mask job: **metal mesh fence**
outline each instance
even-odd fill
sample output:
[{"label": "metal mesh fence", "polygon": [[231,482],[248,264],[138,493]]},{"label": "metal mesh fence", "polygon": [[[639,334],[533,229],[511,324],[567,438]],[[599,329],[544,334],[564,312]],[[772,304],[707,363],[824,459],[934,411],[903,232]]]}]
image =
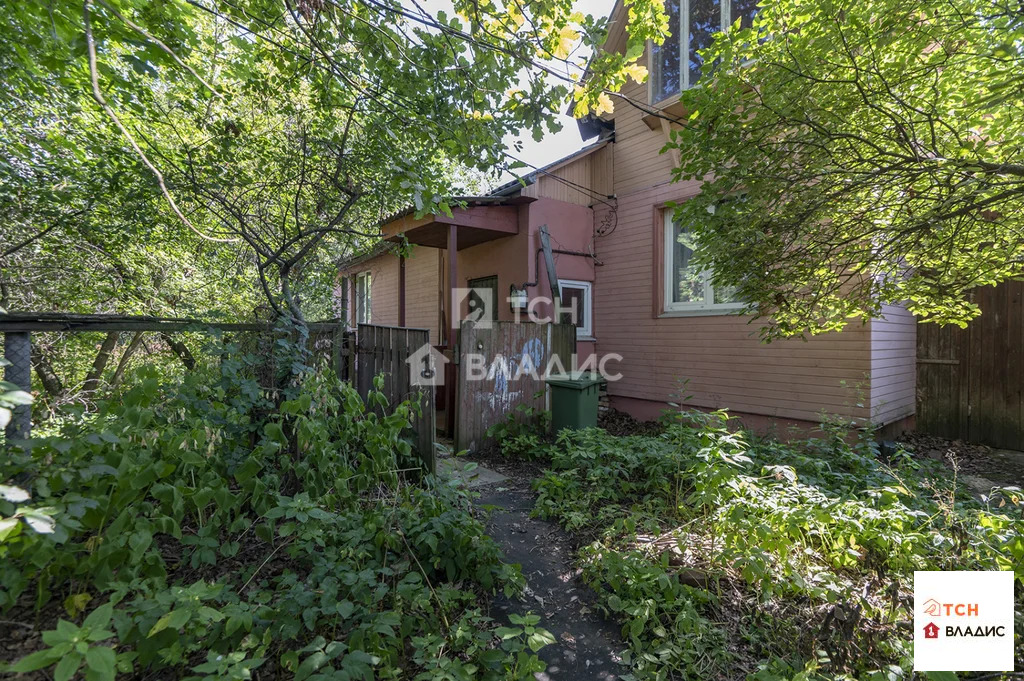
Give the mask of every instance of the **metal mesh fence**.
[{"label": "metal mesh fence", "polygon": [[[4,356],[7,362],[4,372],[4,380],[25,391],[31,391],[31,343],[30,334],[26,332],[6,334],[4,340]],[[6,437],[16,439],[28,437],[31,427],[31,407],[27,405],[20,405],[13,409],[11,418],[5,429]]]}]

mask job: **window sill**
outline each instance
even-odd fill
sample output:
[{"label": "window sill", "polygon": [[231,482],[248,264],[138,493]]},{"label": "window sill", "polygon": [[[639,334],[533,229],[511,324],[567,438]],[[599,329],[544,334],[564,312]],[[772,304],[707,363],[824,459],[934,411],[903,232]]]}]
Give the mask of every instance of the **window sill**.
[{"label": "window sill", "polygon": [[739,314],[743,311],[744,307],[719,308],[697,308],[690,310],[666,310],[657,315],[657,318],[693,317],[702,316],[728,316],[743,317],[747,315]]},{"label": "window sill", "polygon": [[581,336],[576,338],[577,342],[596,342],[596,337],[592,336]]},{"label": "window sill", "polygon": [[666,100],[665,105],[656,105],[651,108],[656,109],[656,113],[650,113],[646,114],[642,117],[642,121],[653,131],[661,131],[663,118],[667,117],[676,121],[682,121],[687,118],[688,113],[683,104],[678,98]]}]

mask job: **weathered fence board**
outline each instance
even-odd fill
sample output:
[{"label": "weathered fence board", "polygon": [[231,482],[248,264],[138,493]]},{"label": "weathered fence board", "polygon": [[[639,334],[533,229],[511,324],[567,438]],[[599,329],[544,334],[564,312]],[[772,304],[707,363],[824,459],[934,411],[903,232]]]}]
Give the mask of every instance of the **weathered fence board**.
[{"label": "weathered fence board", "polygon": [[975,302],[981,307],[982,315],[971,322],[967,329],[923,323],[917,328],[917,426],[920,431],[944,437],[981,443],[997,447],[1024,449],[1024,346],[1024,282],[1012,281],[996,286],[975,289],[972,293]]},{"label": "weathered fence board", "polygon": [[435,469],[434,443],[435,421],[434,390],[432,386],[417,386],[412,384],[410,367],[407,361],[413,353],[429,343],[429,330],[360,324],[358,328],[356,338],[355,380],[354,385],[363,398],[374,389],[374,378],[380,374],[383,379],[382,390],[391,405],[408,400],[419,403],[421,411],[413,420],[414,447],[426,470],[432,473]]},{"label": "weathered fence board", "polygon": [[542,379],[547,368],[552,367],[554,372],[575,369],[576,327],[570,324],[532,324],[509,322],[493,322],[488,329],[479,327],[470,322],[464,322],[460,332],[460,356],[455,445],[457,449],[478,450],[490,444],[485,432],[493,425],[502,422],[521,405],[542,409],[546,408],[546,387]]}]

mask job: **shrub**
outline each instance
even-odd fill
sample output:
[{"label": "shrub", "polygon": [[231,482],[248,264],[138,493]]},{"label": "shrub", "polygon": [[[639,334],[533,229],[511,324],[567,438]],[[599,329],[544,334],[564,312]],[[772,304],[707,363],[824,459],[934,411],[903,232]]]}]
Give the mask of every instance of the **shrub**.
[{"label": "shrub", "polygon": [[598,429],[564,434],[558,439],[549,470],[536,480],[536,515],[553,518],[591,542],[580,551],[583,573],[609,612],[622,619],[636,673],[653,678],[733,676],[758,670],[756,678],[823,678],[844,674],[910,674],[912,651],[910,590],[914,570],[1015,570],[1018,581],[1018,603],[1024,578],[1024,530],[1019,489],[1008,489],[980,503],[950,481],[935,462],[922,463],[900,454],[883,463],[873,442],[828,431],[824,437],[789,445],[729,430],[727,413],[683,413],[658,437],[612,437]]},{"label": "shrub", "polygon": [[[14,481],[40,504],[53,510],[52,533],[9,532],[0,546],[0,608],[11,616],[57,623],[30,644],[36,651],[10,667],[18,672],[53,666],[55,679],[69,679],[81,666],[88,678],[107,679],[118,673],[140,677],[161,673],[187,679],[246,679],[258,667],[263,678],[328,679],[522,679],[543,667],[534,654],[546,640],[533,620],[527,627],[501,628],[483,613],[481,597],[492,591],[516,592],[524,583],[517,567],[505,564],[463,491],[430,477],[423,486],[407,485],[401,472],[417,467],[407,440],[410,405],[391,405],[385,417],[375,413],[384,396],[372,392],[365,405],[351,387],[327,376],[308,376],[279,395],[267,393],[247,377],[243,366],[227,357],[216,374],[193,375],[182,385],[168,386],[144,372],[122,399],[102,403],[90,418],[69,421],[59,435],[35,440],[22,450],[10,450],[0,469],[0,479]],[[16,512],[13,502],[0,499],[0,518]]]}]

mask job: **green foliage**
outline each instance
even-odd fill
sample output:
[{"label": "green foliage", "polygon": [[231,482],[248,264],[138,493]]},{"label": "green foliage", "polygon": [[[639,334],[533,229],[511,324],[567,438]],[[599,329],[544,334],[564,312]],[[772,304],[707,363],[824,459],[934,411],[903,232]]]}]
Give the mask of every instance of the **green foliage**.
[{"label": "green foliage", "polygon": [[702,53],[705,84],[682,93],[687,117],[666,148],[677,150],[681,163],[674,176],[681,180],[710,178],[698,196],[679,206],[678,214],[698,237],[695,268],[712,268],[719,285],[732,286],[762,320],[768,338],[841,329],[854,317],[879,317],[885,303],[905,303],[914,314],[926,320],[964,325],[980,312],[969,296],[969,289],[1023,276],[1021,226],[1024,204],[1024,167],[1019,141],[1024,129],[1019,111],[1024,104],[1024,23],[1014,4],[984,0],[770,0],[763,3],[751,29],[731,28]]},{"label": "green foliage", "polygon": [[597,544],[585,547],[581,552],[584,581],[600,594],[603,609],[610,616],[623,622],[622,635],[631,647],[624,661],[632,666],[636,678],[667,679],[678,675],[695,678],[712,678],[728,668],[731,657],[725,632],[708,615],[714,607],[716,600],[713,595],[682,583],[679,574],[669,567],[667,556],[658,561],[652,561],[636,553],[610,552]]},{"label": "green foliage", "polygon": [[81,627],[62,619],[57,624],[56,630],[45,632],[42,640],[48,647],[23,658],[10,667],[11,671],[27,672],[48,667],[56,663],[54,674],[55,681],[67,681],[73,677],[84,661],[87,679],[99,681],[112,681],[116,675],[116,654],[112,648],[98,644],[115,636],[108,628],[113,612],[112,604],[108,603],[93,611],[84,620]]},{"label": "green foliage", "polygon": [[[511,4],[457,0],[450,10],[429,10],[393,0],[207,3],[182,0],[57,0],[47,3],[16,3],[0,14],[0,30],[13,38],[0,43],[1,102],[7,115],[0,133],[0,212],[12,238],[0,251],[0,306],[8,299],[13,309],[97,311],[143,309],[187,314],[214,309],[231,316],[247,316],[261,299],[277,314],[331,316],[335,260],[374,241],[380,218],[411,205],[420,213],[450,213],[475,172],[491,176],[510,165],[504,140],[527,131],[536,139],[555,129],[582,68],[575,50],[603,43],[606,21],[574,10],[572,0],[548,0]],[[655,0],[639,0],[630,9],[635,25],[628,56],[602,55],[592,62],[592,80],[578,89],[580,99],[603,107],[609,99],[603,90],[645,73],[636,63],[646,40],[663,36],[664,12]]]},{"label": "green foliage", "polygon": [[[24,613],[33,609],[65,615],[54,631],[43,633],[44,648],[16,662],[16,670],[57,665],[53,675],[67,679],[81,666],[88,678],[107,679],[118,673],[142,675],[165,673],[185,679],[247,679],[254,669],[301,679],[523,679],[543,667],[534,653],[547,639],[532,619],[513,635],[483,615],[481,597],[497,590],[512,594],[524,585],[518,567],[503,563],[497,545],[486,536],[465,492],[431,477],[421,487],[404,483],[402,471],[417,467],[406,439],[410,405],[389,405],[383,417],[371,408],[387,401],[373,392],[365,405],[352,387],[327,376],[307,375],[277,394],[261,390],[247,364],[227,353],[215,373],[197,372],[179,385],[161,383],[151,372],[141,372],[135,385],[117,401],[101,402],[92,416],[66,422],[61,433],[5,452],[0,479],[17,481],[33,499],[53,509],[52,533],[12,532],[0,546],[0,611]],[[10,516],[15,503],[0,499],[0,515]]]},{"label": "green foliage", "polygon": [[637,678],[737,676],[750,673],[754,679],[825,679],[852,673],[861,678],[906,678],[912,661],[910,589],[914,570],[1013,570],[1024,584],[1024,524],[1020,490],[1006,489],[981,503],[954,485],[937,463],[902,455],[883,462],[870,439],[851,440],[832,428],[823,437],[788,444],[731,431],[726,413],[682,412],[660,437],[613,437],[598,429],[562,434],[553,450],[550,469],[535,481],[537,516],[553,518],[591,542],[579,553],[584,579],[594,588],[607,611],[621,620]]},{"label": "green foliage", "polygon": [[505,420],[489,427],[486,432],[486,438],[492,438],[497,442],[501,452],[505,456],[525,459],[526,460],[547,458],[549,449],[548,434],[550,429],[551,415],[549,411],[521,404],[506,416]]}]

